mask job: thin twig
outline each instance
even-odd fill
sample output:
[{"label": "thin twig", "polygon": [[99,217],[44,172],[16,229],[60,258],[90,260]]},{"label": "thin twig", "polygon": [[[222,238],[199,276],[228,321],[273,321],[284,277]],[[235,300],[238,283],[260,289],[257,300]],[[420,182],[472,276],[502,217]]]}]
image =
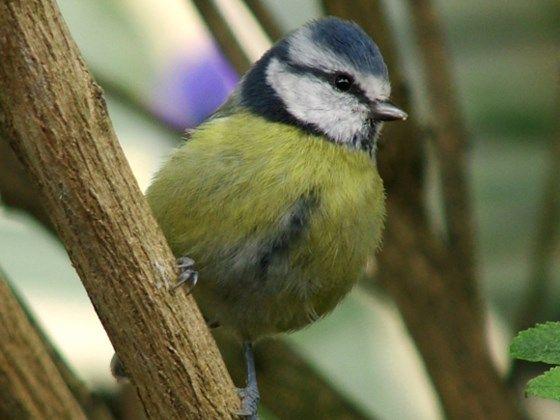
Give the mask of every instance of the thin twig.
[{"label": "thin twig", "polygon": [[192,0],[192,2],[199,12],[211,33],[225,55],[239,74],[243,74],[250,68],[251,61],[238,41],[230,27],[229,23],[226,21],[213,0]]},{"label": "thin twig", "polygon": [[244,2],[251,11],[272,42],[278,41],[284,34],[280,26],[275,18],[266,5],[262,4],[262,0],[243,0]]}]

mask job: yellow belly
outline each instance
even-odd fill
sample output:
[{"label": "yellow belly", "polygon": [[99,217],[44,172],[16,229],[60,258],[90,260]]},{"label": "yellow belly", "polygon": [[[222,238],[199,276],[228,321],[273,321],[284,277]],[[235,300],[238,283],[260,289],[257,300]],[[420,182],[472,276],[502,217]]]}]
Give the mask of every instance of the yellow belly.
[{"label": "yellow belly", "polygon": [[[321,137],[309,135],[294,127],[265,121],[257,116],[237,115],[212,122],[196,131],[190,141],[177,151],[157,175],[147,194],[151,206],[176,256],[188,255],[196,261],[201,277],[194,293],[203,312],[208,316],[233,329],[245,338],[253,339],[261,335],[297,329],[330,311],[349,290],[363,272],[366,259],[374,253],[379,244],[384,215],[384,196],[382,184],[374,164],[367,154],[334,144]],[[282,223],[297,199],[314,194],[316,201],[309,213],[304,232],[285,248],[265,275],[259,274],[258,253],[271,242],[270,238],[282,237]]]}]

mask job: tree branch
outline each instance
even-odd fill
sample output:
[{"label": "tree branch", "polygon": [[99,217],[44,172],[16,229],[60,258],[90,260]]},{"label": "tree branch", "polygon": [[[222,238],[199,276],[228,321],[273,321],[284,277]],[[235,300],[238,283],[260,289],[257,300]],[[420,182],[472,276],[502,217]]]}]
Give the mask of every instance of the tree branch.
[{"label": "tree branch", "polygon": [[430,232],[418,227],[417,220],[398,212],[402,209],[389,198],[389,219],[385,234],[384,247],[379,257],[380,282],[396,302],[419,351],[422,355],[429,374],[437,390],[447,417],[453,419],[518,419],[523,417],[514,402],[514,395],[498,375],[489,356],[485,338],[479,322],[479,316],[465,300],[463,295],[449,285],[453,271],[449,269],[447,250],[433,239]]},{"label": "tree branch", "polygon": [[429,224],[425,215],[423,171],[425,159],[423,149],[424,136],[411,105],[407,87],[399,65],[389,25],[380,1],[376,0],[323,0],[327,13],[356,21],[376,40],[390,69],[394,101],[409,112],[410,118],[406,123],[389,125],[378,156],[378,165],[388,193],[387,221],[383,247],[378,257],[378,279],[397,304],[409,331],[424,360],[428,372],[438,393],[445,413],[452,419],[490,419],[495,418],[516,419],[521,417],[510,393],[498,376],[488,354],[483,327],[480,321],[481,308],[471,303],[479,301],[476,288],[464,286],[468,279],[464,276],[457,278],[450,259],[450,249],[445,246]]},{"label": "tree branch", "polygon": [[268,9],[267,6],[262,3],[262,0],[243,0],[244,2],[253,14],[261,26],[272,42],[276,42],[284,35],[278,23],[272,14]]},{"label": "tree branch", "polygon": [[[450,54],[446,47],[443,26],[431,0],[409,0],[409,7],[420,53],[423,62],[429,88],[427,92],[431,108],[431,122],[438,164],[447,231],[449,252],[454,263],[453,268],[457,273],[455,277],[458,286],[465,288],[464,295],[469,300],[478,298],[476,289],[475,230],[470,189],[467,176],[468,168],[466,153],[468,137],[464,124],[451,64]],[[476,308],[480,302],[469,302]]]},{"label": "tree branch", "polygon": [[29,320],[9,286],[2,272],[0,270],[0,418],[12,418],[16,419],[33,418],[86,419],[84,413],[65,382],[36,330]]},{"label": "tree branch", "polygon": [[239,74],[243,74],[251,67],[251,62],[244,50],[237,40],[228,23],[224,18],[215,4],[213,0],[192,0],[192,2],[202,17],[213,37],[219,45],[222,51]]},{"label": "tree branch", "polygon": [[29,173],[39,186],[47,209],[110,338],[132,378],[147,413],[151,418],[231,418],[239,406],[239,401],[219,353],[192,298],[180,293],[173,295],[170,290],[176,278],[174,259],[138,188],[111,126],[101,91],[91,78],[56,6],[48,0],[0,2],[0,126]]}]

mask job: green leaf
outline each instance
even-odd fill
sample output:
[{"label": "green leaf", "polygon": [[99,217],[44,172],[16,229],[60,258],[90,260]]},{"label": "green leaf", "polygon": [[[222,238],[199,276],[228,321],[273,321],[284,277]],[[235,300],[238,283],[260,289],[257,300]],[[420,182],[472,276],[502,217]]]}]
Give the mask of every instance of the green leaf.
[{"label": "green leaf", "polygon": [[539,376],[529,381],[526,388],[526,394],[540,397],[554,399],[560,401],[560,367],[555,367]]},{"label": "green leaf", "polygon": [[512,357],[519,359],[537,362],[560,365],[560,322],[548,322],[520,332],[514,339],[510,347],[510,353]]}]

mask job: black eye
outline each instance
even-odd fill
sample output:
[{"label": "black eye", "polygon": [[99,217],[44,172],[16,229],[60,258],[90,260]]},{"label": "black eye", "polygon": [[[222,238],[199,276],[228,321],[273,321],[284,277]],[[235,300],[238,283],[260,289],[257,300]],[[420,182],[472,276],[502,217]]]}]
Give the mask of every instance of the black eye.
[{"label": "black eye", "polygon": [[354,82],[354,79],[349,75],[345,73],[338,73],[334,75],[333,84],[335,88],[341,91],[348,91],[352,86]]}]

